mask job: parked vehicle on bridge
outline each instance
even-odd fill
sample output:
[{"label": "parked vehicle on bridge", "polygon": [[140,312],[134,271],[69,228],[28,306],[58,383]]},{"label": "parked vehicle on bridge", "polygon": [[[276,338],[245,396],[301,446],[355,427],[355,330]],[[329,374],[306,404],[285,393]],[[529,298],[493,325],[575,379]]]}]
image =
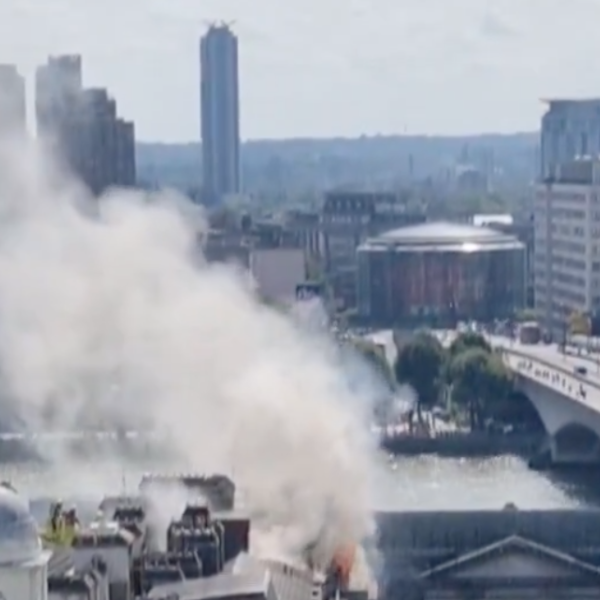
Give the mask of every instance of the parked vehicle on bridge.
[{"label": "parked vehicle on bridge", "polygon": [[537,344],[541,341],[542,335],[541,327],[538,322],[534,321],[530,321],[521,324],[518,329],[518,337],[521,344]]},{"label": "parked vehicle on bridge", "polygon": [[578,375],[586,376],[587,374],[587,368],[583,366],[576,366],[574,369],[575,373],[580,374]]}]

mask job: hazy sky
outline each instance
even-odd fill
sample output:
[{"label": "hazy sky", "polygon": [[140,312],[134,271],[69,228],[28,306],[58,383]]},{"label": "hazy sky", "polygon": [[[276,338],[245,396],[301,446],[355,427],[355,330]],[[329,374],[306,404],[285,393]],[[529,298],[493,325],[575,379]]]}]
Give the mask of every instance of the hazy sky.
[{"label": "hazy sky", "polygon": [[600,96],[600,42],[597,25],[600,21],[600,0],[343,0],[0,0],[0,62],[16,62],[31,84],[34,68],[48,53],[81,52],[84,57],[84,74],[87,85],[106,86],[116,96],[122,115],[135,120],[140,140],[196,140],[199,136],[199,94],[198,39],[210,18],[233,19],[240,39],[242,137],[328,136],[385,133],[458,133],[536,129],[542,111],[541,96]]}]

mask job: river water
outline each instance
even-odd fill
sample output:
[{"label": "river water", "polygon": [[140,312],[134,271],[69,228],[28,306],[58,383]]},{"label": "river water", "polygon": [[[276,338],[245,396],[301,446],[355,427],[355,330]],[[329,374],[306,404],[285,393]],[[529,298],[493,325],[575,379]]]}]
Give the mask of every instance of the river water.
[{"label": "river water", "polygon": [[401,510],[460,510],[499,509],[510,503],[522,509],[550,509],[600,506],[600,486],[594,480],[600,478],[583,472],[558,475],[531,471],[523,459],[512,456],[503,456],[481,459],[454,459],[431,456],[397,458],[389,463],[394,477],[383,476],[382,493],[378,495],[382,508]]},{"label": "river water", "polygon": [[[461,510],[500,509],[510,502],[522,509],[550,509],[600,506],[600,471],[596,474],[586,473],[563,475],[530,471],[525,460],[512,456],[479,459],[469,458],[460,459],[432,456],[387,458],[383,454],[374,468],[370,484],[374,509],[389,510]],[[97,504],[104,495],[134,494],[144,472],[161,470],[154,459],[134,465],[97,460],[51,469],[35,465],[20,465],[0,464],[0,480],[10,481],[19,491],[32,500],[40,498],[86,498]],[[393,355],[394,346],[389,332],[380,332],[373,337]]]},{"label": "river water", "polygon": [[[479,459],[455,459],[430,456],[397,458],[391,462],[387,461],[379,485],[382,489],[376,497],[382,508],[405,510],[457,510],[498,509],[510,502],[523,509],[550,509],[600,506],[600,471],[593,475],[588,472],[573,473],[560,475],[530,471],[525,460],[513,456]],[[390,365],[395,361],[396,350],[391,331],[380,331],[366,337],[384,346]],[[391,469],[393,477],[387,476],[386,469]]]},{"label": "river water", "polygon": [[[380,463],[374,470],[371,484],[374,508],[385,510],[455,510],[500,509],[510,502],[522,509],[550,509],[600,506],[600,476],[587,474],[562,476],[531,471],[524,460],[510,456],[481,459],[453,459],[429,456],[388,459],[382,456]],[[140,479],[145,471],[153,470],[151,464],[131,466],[103,463],[81,464],[70,471],[23,465],[0,465],[0,479],[9,481],[37,507],[34,512],[41,519],[46,513],[49,499],[59,497],[67,501],[72,498],[89,500],[91,505],[96,506],[103,495],[117,495],[123,493],[135,493]]]}]

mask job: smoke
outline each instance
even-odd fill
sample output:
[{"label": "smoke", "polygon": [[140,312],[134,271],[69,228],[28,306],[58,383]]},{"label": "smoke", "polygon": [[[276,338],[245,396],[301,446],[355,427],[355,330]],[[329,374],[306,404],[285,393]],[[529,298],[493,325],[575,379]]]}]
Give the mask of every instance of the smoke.
[{"label": "smoke", "polygon": [[319,298],[311,298],[313,299],[303,300],[296,303],[290,307],[290,314],[300,325],[317,333],[323,333],[327,331],[329,321],[325,307]]},{"label": "smoke", "polygon": [[398,387],[391,401],[388,417],[390,422],[395,422],[409,411],[417,409],[417,394],[411,386],[405,384]]},{"label": "smoke", "polygon": [[[4,147],[0,155],[0,364],[7,395],[30,430],[127,427],[151,429],[161,437],[175,466],[201,472],[231,474],[256,525],[256,546],[265,556],[299,558],[308,546],[323,567],[341,544],[361,542],[372,533],[370,473],[375,454],[369,429],[370,409],[367,390],[349,386],[334,350],[323,334],[257,302],[247,280],[231,268],[206,264],[198,245],[204,226],[204,214],[176,195],[115,191],[94,200],[29,143]],[[122,466],[122,457],[115,453],[110,483],[103,465],[81,465],[66,446],[49,456],[57,486],[69,492],[105,493]],[[180,497],[162,504],[166,516],[180,508]]]},{"label": "smoke", "polygon": [[169,484],[153,483],[145,493],[145,497],[148,502],[147,517],[152,526],[154,533],[152,541],[155,549],[162,551],[167,551],[167,530],[173,518],[179,518],[190,501],[198,502],[206,499],[198,498],[197,494],[192,498],[189,489],[185,488],[182,484],[177,485],[170,482]]}]

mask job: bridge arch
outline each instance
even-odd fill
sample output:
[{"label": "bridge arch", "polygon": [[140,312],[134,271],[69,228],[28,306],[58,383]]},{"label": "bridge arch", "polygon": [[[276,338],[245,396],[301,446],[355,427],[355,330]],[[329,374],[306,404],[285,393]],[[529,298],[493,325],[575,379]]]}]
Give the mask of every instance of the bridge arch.
[{"label": "bridge arch", "polygon": [[509,396],[507,402],[503,403],[501,415],[507,422],[522,424],[527,431],[531,432],[548,433],[547,429],[542,416],[538,408],[526,392],[519,390],[514,390]]},{"label": "bridge arch", "polygon": [[595,453],[600,447],[600,436],[591,428],[581,423],[575,422],[570,422],[563,426],[554,434],[553,441],[557,453],[569,455],[576,454],[586,455]]},{"label": "bridge arch", "polygon": [[507,364],[514,374],[515,387],[530,399],[543,423],[547,436],[545,444],[540,453],[549,455],[551,462],[557,465],[571,465],[596,464],[600,462],[600,383],[590,378],[585,379],[573,372],[574,367],[567,361],[543,358],[538,361],[534,356],[526,357],[523,353],[517,352],[513,355],[507,354]]},{"label": "bridge arch", "polygon": [[600,413],[570,399],[560,392],[532,379],[519,374],[515,379],[516,389],[524,396],[530,400],[542,422],[547,434],[552,438],[561,429],[571,424],[578,423],[600,434]]}]

